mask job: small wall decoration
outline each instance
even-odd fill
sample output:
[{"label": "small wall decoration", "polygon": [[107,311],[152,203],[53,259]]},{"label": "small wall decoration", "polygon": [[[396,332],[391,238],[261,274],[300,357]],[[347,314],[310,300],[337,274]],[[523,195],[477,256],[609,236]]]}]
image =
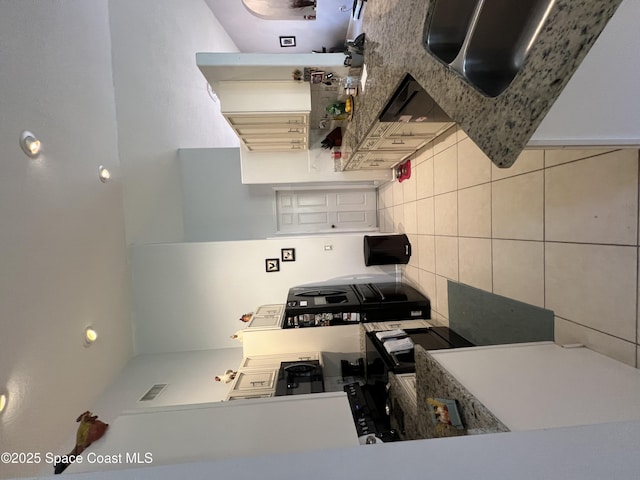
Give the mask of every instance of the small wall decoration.
[{"label": "small wall decoration", "polygon": [[294,36],[280,36],[279,38],[281,47],[295,47],[296,45],[296,37]]},{"label": "small wall decoration", "polygon": [[265,262],[265,266],[266,272],[270,273],[271,272],[278,272],[280,268],[279,262],[279,258],[273,258],[271,259],[266,259]]},{"label": "small wall decoration", "polygon": [[54,474],[61,474],[73,461],[72,459],[76,458],[94,442],[100,439],[105,433],[109,425],[98,419],[98,416],[89,411],[84,411],[75,421],[81,424],[78,427],[76,437],[76,444],[69,454],[57,456],[61,459],[54,466]]},{"label": "small wall decoration", "polygon": [[281,258],[283,262],[290,262],[295,261],[295,249],[293,248],[285,248],[281,249]]}]

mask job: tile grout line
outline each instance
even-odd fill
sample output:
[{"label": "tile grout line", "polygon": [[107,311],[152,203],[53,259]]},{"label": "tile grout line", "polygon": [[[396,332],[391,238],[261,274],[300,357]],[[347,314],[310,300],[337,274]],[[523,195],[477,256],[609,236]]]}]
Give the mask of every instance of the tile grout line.
[{"label": "tile grout line", "polygon": [[[640,255],[638,255],[640,247],[636,249],[636,287],[635,291],[636,295],[636,307],[635,311],[636,317],[636,327],[635,332],[636,336],[635,340],[636,344],[636,350],[635,367],[640,368],[638,363],[640,347],[638,344],[640,319],[638,311],[639,307],[639,301],[638,294],[639,296],[640,268]],[[637,164],[638,166],[638,206],[640,211],[640,148],[637,152],[638,156]],[[636,211],[637,238],[636,239],[637,244],[640,245],[640,216],[638,211]]]},{"label": "tile grout line", "polygon": [[[546,215],[546,178],[547,180],[546,171],[546,156],[547,150],[543,150],[543,168],[542,173],[543,177],[542,192],[543,209],[542,224],[542,236],[543,242],[542,259],[543,261],[542,268],[543,278],[542,276],[543,296],[543,307],[547,309],[546,288]],[[554,326],[554,338],[555,336],[555,324]]]},{"label": "tile grout line", "polygon": [[490,257],[491,266],[490,264],[491,278],[491,293],[495,293],[495,284],[494,280],[495,276],[494,269],[494,252],[493,229],[493,190],[492,171],[490,171],[489,193],[489,197],[490,225]]},{"label": "tile grout line", "polygon": [[596,332],[603,335],[614,338],[618,340],[626,342],[635,345],[635,342],[629,340],[602,330],[597,329],[574,320],[558,315],[557,316],[554,312],[554,316],[562,320],[592,331]]}]

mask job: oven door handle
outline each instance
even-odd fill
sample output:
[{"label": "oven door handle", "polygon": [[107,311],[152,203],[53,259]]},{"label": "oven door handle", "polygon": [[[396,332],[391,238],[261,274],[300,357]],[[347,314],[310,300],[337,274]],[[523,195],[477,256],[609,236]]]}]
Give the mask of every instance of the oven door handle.
[{"label": "oven door handle", "polygon": [[359,298],[360,302],[363,303],[364,303],[366,298],[359,285],[357,284],[353,284],[355,285],[352,285],[354,291]]},{"label": "oven door handle", "polygon": [[382,292],[380,290],[375,284],[368,284],[381,301],[385,301],[386,299],[386,298]]}]

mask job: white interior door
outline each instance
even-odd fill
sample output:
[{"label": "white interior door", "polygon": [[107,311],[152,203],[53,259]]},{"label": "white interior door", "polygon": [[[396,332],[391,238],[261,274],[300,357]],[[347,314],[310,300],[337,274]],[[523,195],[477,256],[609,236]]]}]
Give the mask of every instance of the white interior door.
[{"label": "white interior door", "polygon": [[377,194],[374,188],[368,189],[312,190],[300,190],[294,191],[280,190],[276,192],[277,217],[278,221],[278,233],[321,233],[341,231],[370,231],[377,230]]}]

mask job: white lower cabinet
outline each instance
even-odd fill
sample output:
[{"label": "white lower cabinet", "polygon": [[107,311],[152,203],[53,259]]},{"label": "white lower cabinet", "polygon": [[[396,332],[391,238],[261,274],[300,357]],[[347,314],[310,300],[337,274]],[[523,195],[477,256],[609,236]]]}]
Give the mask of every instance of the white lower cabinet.
[{"label": "white lower cabinet", "polygon": [[261,330],[264,329],[277,329],[282,327],[282,317],[284,310],[284,304],[273,304],[271,305],[264,305],[259,307],[250,320],[247,325],[247,329]]},{"label": "white lower cabinet", "polygon": [[232,384],[227,400],[245,398],[257,398],[274,396],[275,390],[275,385],[278,373],[278,369],[266,369],[246,370],[238,370],[236,377]]},{"label": "white lower cabinet", "polygon": [[243,358],[226,400],[232,400],[258,398],[269,397],[274,396],[277,378],[281,362],[318,360],[322,366],[322,356],[320,352],[298,352],[273,355],[256,355]]},{"label": "white lower cabinet", "polygon": [[243,369],[268,368],[268,367],[279,368],[281,363],[281,362],[296,361],[305,361],[318,360],[322,364],[321,354],[318,352],[302,352],[300,353],[296,353],[272,355],[262,355],[250,356],[243,358],[240,368]]},{"label": "white lower cabinet", "polygon": [[351,155],[344,170],[386,169],[392,168],[404,160],[451,127],[454,123],[432,122],[415,122],[411,123],[391,122],[376,122],[371,128],[366,136]]}]

